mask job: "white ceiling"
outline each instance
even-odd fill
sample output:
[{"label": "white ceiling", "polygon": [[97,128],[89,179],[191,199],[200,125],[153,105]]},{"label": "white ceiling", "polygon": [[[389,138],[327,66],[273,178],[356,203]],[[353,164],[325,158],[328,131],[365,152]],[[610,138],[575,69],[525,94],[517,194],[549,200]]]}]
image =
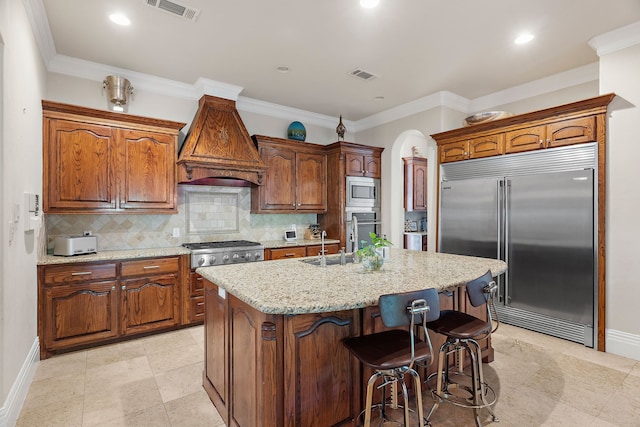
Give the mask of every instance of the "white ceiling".
[{"label": "white ceiling", "polygon": [[[336,117],[341,114],[348,120],[357,120],[441,91],[449,91],[468,99],[473,99],[528,82],[597,62],[598,56],[588,44],[589,39],[640,20],[640,0],[381,0],[379,7],[372,10],[362,9],[357,0],[177,0],[202,11],[196,21],[192,22],[148,6],[144,0],[43,0],[57,54],[191,84],[201,77],[242,87],[241,96]],[[127,27],[119,27],[110,22],[107,15],[117,11],[127,14],[133,23]],[[534,33],[536,38],[527,45],[516,46],[513,41],[522,30]],[[380,76],[369,81],[362,81],[349,75],[357,67]],[[289,73],[277,72],[276,66],[289,66]]]}]

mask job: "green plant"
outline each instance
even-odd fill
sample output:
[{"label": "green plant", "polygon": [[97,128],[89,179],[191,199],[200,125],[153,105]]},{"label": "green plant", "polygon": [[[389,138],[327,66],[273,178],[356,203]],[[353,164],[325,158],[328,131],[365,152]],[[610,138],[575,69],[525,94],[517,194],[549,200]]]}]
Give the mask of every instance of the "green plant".
[{"label": "green plant", "polygon": [[374,233],[372,231],[369,235],[372,243],[367,245],[367,240],[361,240],[362,248],[357,250],[357,255],[360,257],[377,255],[377,249],[383,247],[392,246],[392,243],[386,239],[378,236]]}]

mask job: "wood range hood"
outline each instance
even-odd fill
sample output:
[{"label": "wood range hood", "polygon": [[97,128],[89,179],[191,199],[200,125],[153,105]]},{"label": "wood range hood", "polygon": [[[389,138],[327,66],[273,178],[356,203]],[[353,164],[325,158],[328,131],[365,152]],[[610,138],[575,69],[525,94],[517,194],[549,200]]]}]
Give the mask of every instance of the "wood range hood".
[{"label": "wood range hood", "polygon": [[221,185],[237,186],[242,185],[261,185],[266,168],[236,109],[235,101],[211,96],[205,95],[200,98],[198,109],[189,129],[177,161],[178,171],[178,184]]}]

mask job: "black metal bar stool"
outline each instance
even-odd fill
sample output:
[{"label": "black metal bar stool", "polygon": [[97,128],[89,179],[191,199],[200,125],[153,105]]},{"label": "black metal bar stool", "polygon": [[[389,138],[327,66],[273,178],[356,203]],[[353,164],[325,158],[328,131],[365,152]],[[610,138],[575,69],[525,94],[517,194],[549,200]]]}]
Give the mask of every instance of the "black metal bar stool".
[{"label": "black metal bar stool", "polygon": [[[427,322],[435,320],[439,317],[439,301],[437,291],[432,288],[413,292],[384,295],[379,298],[380,313],[383,324],[388,328],[396,328],[409,326],[409,329],[394,329],[367,335],[345,339],[343,343],[350,352],[364,364],[376,370],[368,382],[365,407],[358,418],[365,414],[364,427],[370,427],[371,421],[373,386],[380,377],[383,381],[378,387],[382,392],[382,401],[374,407],[380,408],[380,422],[387,421],[386,406],[387,406],[385,390],[387,385],[391,386],[392,407],[397,408],[397,389],[398,383],[402,388],[404,403],[404,425],[409,426],[409,410],[408,391],[403,377],[408,372],[414,379],[417,410],[421,427],[423,423],[423,416],[421,382],[419,375],[414,368],[415,362],[420,362],[421,366],[431,364],[433,351],[426,326]],[[421,327],[423,333],[418,333]]]},{"label": "black metal bar stool", "polygon": [[[474,409],[475,425],[481,427],[480,416],[480,410],[486,408],[495,422],[499,421],[491,408],[496,400],[496,393],[484,380],[483,373],[481,348],[478,341],[486,338],[497,329],[498,323],[493,304],[493,299],[497,290],[497,286],[490,271],[466,285],[467,295],[472,306],[479,307],[483,305],[487,307],[487,321],[478,318],[469,314],[454,310],[443,310],[437,320],[428,323],[426,327],[435,332],[445,335],[448,340],[440,347],[437,371],[429,376],[427,383],[432,392],[435,401],[427,417],[427,422],[439,406],[441,402],[445,401],[458,406]],[[469,385],[463,384],[463,380],[468,382],[469,375],[464,373],[464,355],[466,351],[470,359],[471,380]],[[451,372],[448,364],[449,354],[455,354],[457,371]],[[433,383],[434,379],[436,383],[434,390]],[[494,316],[496,321],[494,326]]]}]

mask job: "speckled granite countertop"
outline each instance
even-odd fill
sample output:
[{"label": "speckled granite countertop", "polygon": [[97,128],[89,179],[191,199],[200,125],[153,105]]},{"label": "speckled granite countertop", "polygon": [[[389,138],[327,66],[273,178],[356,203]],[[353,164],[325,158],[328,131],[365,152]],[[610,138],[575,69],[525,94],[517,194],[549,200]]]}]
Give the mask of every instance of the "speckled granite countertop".
[{"label": "speckled granite countertop", "polygon": [[[322,240],[316,239],[298,239],[293,242],[287,242],[283,240],[279,240],[261,241],[265,248],[266,249],[284,248],[288,247],[297,246],[303,246],[320,245]],[[340,241],[335,239],[325,239],[325,244],[331,244],[340,243]]]},{"label": "speckled granite countertop", "polygon": [[138,258],[157,257],[190,254],[190,250],[180,246],[178,247],[157,248],[122,250],[100,251],[95,254],[79,255],[66,257],[62,256],[46,255],[38,260],[38,265],[69,264],[72,263],[89,262],[115,260]]},{"label": "speckled granite countertop", "polygon": [[[379,272],[365,272],[361,264],[331,265],[324,268],[303,262],[300,258],[225,266],[203,267],[196,270],[202,276],[262,312],[272,314],[296,314],[329,312],[363,307],[377,304],[379,295],[410,291],[433,287],[442,290],[456,287],[483,275],[489,269],[496,276],[506,271],[506,263],[498,260],[391,248],[390,258]],[[333,255],[326,258],[338,257]]]}]

